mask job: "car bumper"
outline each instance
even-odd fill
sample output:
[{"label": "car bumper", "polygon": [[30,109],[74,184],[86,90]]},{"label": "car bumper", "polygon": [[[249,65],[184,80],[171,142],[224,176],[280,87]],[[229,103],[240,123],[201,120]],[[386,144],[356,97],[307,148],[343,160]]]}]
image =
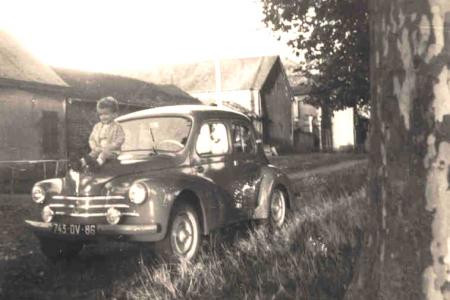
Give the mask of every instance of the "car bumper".
[{"label": "car bumper", "polygon": [[26,220],[25,222],[27,226],[33,230],[36,234],[41,235],[46,235],[57,236],[63,238],[95,239],[97,237],[105,236],[121,238],[126,237],[135,237],[152,235],[156,234],[160,232],[160,227],[158,224],[138,225],[112,225],[100,224],[96,225],[96,234],[93,236],[84,236],[67,234],[61,235],[63,234],[54,233],[52,229],[53,227],[53,223],[37,222],[39,221]]}]

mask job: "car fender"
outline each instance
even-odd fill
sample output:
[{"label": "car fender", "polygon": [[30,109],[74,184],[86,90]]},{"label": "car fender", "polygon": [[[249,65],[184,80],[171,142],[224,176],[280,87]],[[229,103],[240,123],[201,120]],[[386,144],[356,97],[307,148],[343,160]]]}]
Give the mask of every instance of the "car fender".
[{"label": "car fender", "polygon": [[160,224],[160,233],[163,238],[166,234],[169,223],[170,213],[174,203],[184,196],[194,196],[194,199],[190,198],[184,200],[195,201],[196,197],[198,200],[198,216],[202,225],[202,230],[203,234],[207,234],[213,229],[218,227],[225,222],[225,213],[221,207],[220,203],[223,202],[218,193],[216,185],[204,178],[190,175],[176,175],[167,180],[167,177],[161,178],[156,177],[141,179],[135,181],[146,185],[149,193],[149,197],[144,212],[149,221]]},{"label": "car fender", "polygon": [[288,177],[276,167],[270,165],[262,168],[262,177],[258,197],[257,207],[255,209],[253,215],[253,219],[264,219],[269,217],[270,202],[270,198],[273,190],[278,186],[282,186],[285,190],[288,202],[288,206],[293,210],[294,200],[293,202],[294,196],[292,190],[292,185]]}]

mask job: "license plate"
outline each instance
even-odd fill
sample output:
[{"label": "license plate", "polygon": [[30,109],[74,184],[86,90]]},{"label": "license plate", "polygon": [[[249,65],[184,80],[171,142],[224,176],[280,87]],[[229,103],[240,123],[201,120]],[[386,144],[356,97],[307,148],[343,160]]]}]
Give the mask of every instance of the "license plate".
[{"label": "license plate", "polygon": [[86,236],[95,236],[97,231],[96,229],[96,225],[80,224],[63,224],[56,223],[52,224],[52,232],[56,234],[65,235]]}]

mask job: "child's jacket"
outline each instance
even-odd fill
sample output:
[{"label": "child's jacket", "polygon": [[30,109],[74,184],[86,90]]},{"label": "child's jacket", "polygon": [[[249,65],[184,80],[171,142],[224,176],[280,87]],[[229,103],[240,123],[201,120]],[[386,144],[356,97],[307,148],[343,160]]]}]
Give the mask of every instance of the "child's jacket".
[{"label": "child's jacket", "polygon": [[108,124],[103,124],[102,122],[98,122],[93,128],[92,132],[89,139],[89,143],[91,150],[91,154],[96,156],[103,152],[107,152],[119,154],[121,147],[124,142],[125,138],[124,132],[122,128],[118,123],[114,121]]}]

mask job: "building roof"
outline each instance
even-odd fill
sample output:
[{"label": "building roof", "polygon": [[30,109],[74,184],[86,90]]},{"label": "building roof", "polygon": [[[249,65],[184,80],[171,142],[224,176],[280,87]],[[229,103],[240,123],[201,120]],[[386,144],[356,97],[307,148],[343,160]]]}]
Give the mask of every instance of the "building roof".
[{"label": "building roof", "polygon": [[[159,84],[174,84],[186,91],[191,92],[206,92],[215,91],[216,87],[215,76],[215,61],[205,61],[200,63],[169,65],[159,66],[147,71],[130,73],[129,75],[138,79]],[[257,57],[233,59],[225,59],[220,61],[221,77],[221,86],[223,91],[240,90],[260,90],[263,86],[270,72],[275,64],[281,62],[278,56],[264,56],[262,57]]]},{"label": "building roof", "polygon": [[60,86],[64,87],[68,85],[48,66],[40,62],[21,46],[15,39],[5,32],[0,30],[0,79],[12,80],[56,86]]},{"label": "building roof", "polygon": [[116,119],[118,121],[122,121],[132,119],[158,115],[185,114],[191,114],[195,112],[222,112],[228,114],[234,114],[247,119],[249,118],[247,116],[239,112],[225,107],[221,107],[205,105],[177,105],[173,106],[169,106],[153,108],[142,110],[125,115],[121,116]]},{"label": "building roof", "polygon": [[126,77],[100,73],[95,73],[57,68],[54,68],[55,72],[70,86],[70,96],[74,98],[80,98],[90,101],[97,101],[100,97],[112,96],[122,103],[127,103],[140,104],[144,106],[156,106],[180,104],[196,104],[201,102],[175,86],[171,85],[158,85]]}]

